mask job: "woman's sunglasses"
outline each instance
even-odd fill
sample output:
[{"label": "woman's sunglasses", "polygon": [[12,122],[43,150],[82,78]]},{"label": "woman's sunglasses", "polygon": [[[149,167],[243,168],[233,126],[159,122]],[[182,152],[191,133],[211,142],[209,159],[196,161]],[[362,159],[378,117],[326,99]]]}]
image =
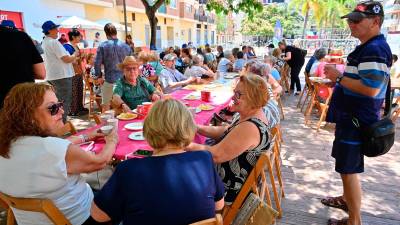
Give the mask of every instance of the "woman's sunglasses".
[{"label": "woman's sunglasses", "polygon": [[47,108],[52,116],[56,115],[59,112],[60,108],[63,108],[63,102],[57,102],[59,103],[55,103],[49,106],[47,107],[49,108]]}]

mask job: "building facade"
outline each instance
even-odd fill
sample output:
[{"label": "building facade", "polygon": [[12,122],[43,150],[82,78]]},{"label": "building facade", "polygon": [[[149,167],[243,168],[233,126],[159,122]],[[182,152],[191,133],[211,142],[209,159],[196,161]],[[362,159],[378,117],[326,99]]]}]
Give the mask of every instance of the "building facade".
[{"label": "building facade", "polygon": [[[123,4],[123,0],[21,0],[17,1],[13,0],[4,0],[0,2],[0,12],[15,13],[21,15],[23,26],[26,32],[36,39],[40,39],[43,35],[41,32],[41,24],[47,20],[52,20],[58,23],[71,16],[77,16],[95,22],[103,24],[109,21],[122,26],[118,27],[119,38],[124,39],[125,34],[123,27],[124,21]],[[215,14],[206,11],[206,0],[171,0],[169,5],[162,5],[157,12],[156,17],[158,18],[156,44],[157,50],[171,46],[180,46],[184,43],[192,42],[196,46],[208,44],[212,45],[216,44],[216,37]],[[128,32],[131,34],[136,46],[145,46],[149,47],[150,41],[150,25],[141,0],[125,0],[126,4]],[[93,39],[96,32],[100,32],[102,40],[106,39],[104,33],[100,30],[86,30],[86,36],[89,42]],[[3,19],[8,16],[4,13]]]}]

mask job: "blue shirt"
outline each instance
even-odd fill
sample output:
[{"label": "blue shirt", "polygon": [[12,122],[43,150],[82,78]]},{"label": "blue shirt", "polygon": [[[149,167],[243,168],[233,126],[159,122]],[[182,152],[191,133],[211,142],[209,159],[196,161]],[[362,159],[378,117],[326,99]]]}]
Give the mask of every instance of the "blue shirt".
[{"label": "blue shirt", "polygon": [[361,81],[364,86],[381,90],[376,96],[372,97],[353,92],[339,84],[335,87],[328,113],[327,120],[329,122],[333,122],[340,123],[352,118],[354,116],[363,124],[370,124],[379,120],[380,116],[380,110],[384,100],[392,62],[392,53],[383,35],[378,35],[365,43],[356,47],[354,51],[350,53],[347,59],[347,64],[343,75],[347,77]]},{"label": "blue shirt", "polygon": [[309,60],[307,64],[306,63],[305,72],[310,73],[311,68],[315,61],[317,60],[315,56],[312,56]]},{"label": "blue shirt", "polygon": [[106,213],[114,222],[118,223],[121,221],[125,224],[136,225],[156,225],[160,224],[167,225],[185,225],[215,216],[215,202],[222,199],[224,195],[224,189],[223,184],[214,167],[212,157],[210,153],[206,151],[197,151],[154,157],[150,157],[142,159],[129,159],[119,164],[111,177],[99,193],[95,196],[94,201],[98,207]]},{"label": "blue shirt", "polygon": [[122,71],[118,67],[117,69],[117,64],[122,62],[126,56],[131,55],[131,48],[126,44],[117,39],[111,39],[101,43],[97,50],[94,68],[95,68],[95,77],[101,77],[101,65],[104,64],[104,75],[106,82],[113,83],[122,77],[123,75]]},{"label": "blue shirt", "polygon": [[240,69],[241,71],[244,66],[246,62],[246,60],[242,59],[237,59],[234,63],[234,69],[239,71]]},{"label": "blue shirt", "polygon": [[278,81],[281,80],[280,74],[278,70],[274,68],[271,69],[271,74],[274,79]]}]

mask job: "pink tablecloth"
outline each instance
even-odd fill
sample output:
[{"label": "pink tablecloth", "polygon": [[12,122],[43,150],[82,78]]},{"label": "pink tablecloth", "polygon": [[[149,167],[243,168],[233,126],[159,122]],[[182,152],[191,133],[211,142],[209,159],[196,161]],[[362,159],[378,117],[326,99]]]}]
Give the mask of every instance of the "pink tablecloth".
[{"label": "pink tablecloth", "polygon": [[[211,102],[204,102],[200,100],[182,100],[186,96],[195,91],[187,90],[178,90],[171,95],[176,99],[179,99],[189,104],[189,106],[195,107],[201,104],[210,104],[216,107],[212,110],[206,111],[202,111],[195,116],[195,120],[197,124],[208,124],[212,117],[213,113],[218,112],[229,104],[232,96],[232,93],[228,91],[212,92],[211,96]],[[146,141],[135,141],[128,138],[131,133],[136,131],[131,131],[124,128],[125,125],[129,123],[143,121],[142,119],[134,119],[136,120],[124,121],[119,120],[119,127],[118,131],[119,139],[119,143],[115,152],[114,155],[115,158],[123,160],[127,157],[129,158],[133,156],[130,154],[140,149],[151,150],[151,148]],[[105,143],[104,140],[98,140],[94,146],[93,151],[97,152],[101,151]],[[196,135],[194,142],[198,143],[204,143],[205,137],[200,135]],[[79,133],[87,133],[99,128],[102,125],[100,125],[87,129]],[[82,146],[83,148],[86,146]]]}]

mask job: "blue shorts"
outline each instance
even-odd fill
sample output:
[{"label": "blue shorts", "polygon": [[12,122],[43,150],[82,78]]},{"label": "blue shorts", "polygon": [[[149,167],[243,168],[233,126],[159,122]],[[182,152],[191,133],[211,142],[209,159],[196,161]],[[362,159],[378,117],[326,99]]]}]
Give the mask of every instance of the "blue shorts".
[{"label": "blue shorts", "polygon": [[361,151],[361,136],[360,132],[351,121],[344,123],[336,123],[335,139],[333,143],[332,152],[331,156],[336,159],[335,167],[335,171],[341,174],[351,174],[360,173],[364,172],[364,157]]}]

